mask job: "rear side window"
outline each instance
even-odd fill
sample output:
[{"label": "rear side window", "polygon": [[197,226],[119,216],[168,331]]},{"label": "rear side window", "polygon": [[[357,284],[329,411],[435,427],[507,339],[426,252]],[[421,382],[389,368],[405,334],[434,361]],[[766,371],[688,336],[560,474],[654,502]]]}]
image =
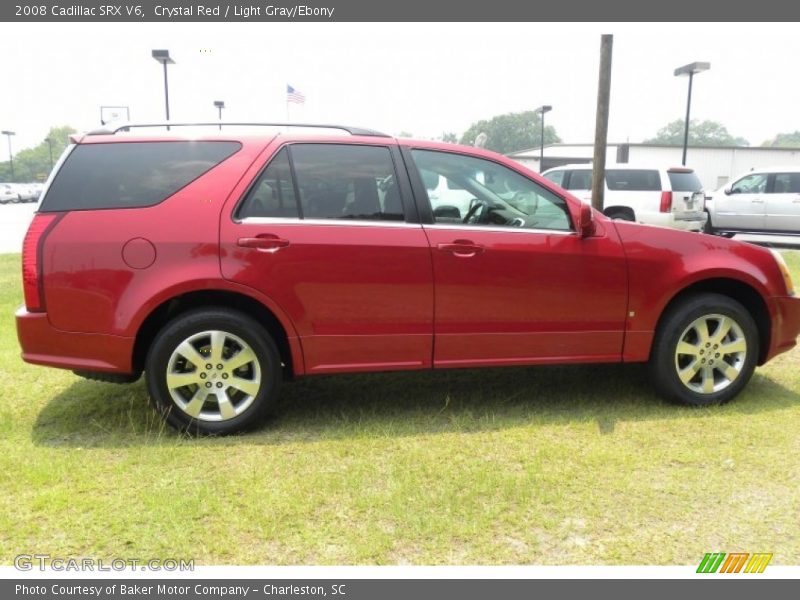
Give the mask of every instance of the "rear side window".
[{"label": "rear side window", "polygon": [[153,206],[161,202],[229,157],[242,147],[238,142],[216,142],[175,141],[171,142],[131,142],[77,145],[70,154],[53,181],[39,209],[43,212],[72,210],[129,208]]},{"label": "rear side window", "polygon": [[403,207],[390,151],[387,147],[332,144],[295,144],[289,149],[299,192],[303,217],[307,219],[399,220],[404,220]]},{"label": "rear side window", "polygon": [[702,191],[703,187],[702,184],[696,174],[692,171],[687,172],[681,171],[668,171],[668,174],[672,191],[681,192],[693,192]]},{"label": "rear side window", "polygon": [[286,218],[298,218],[299,216],[295,192],[291,175],[291,171],[287,149],[283,148],[272,160],[253,186],[238,213],[238,218],[257,217]]},{"label": "rear side window", "polygon": [[661,191],[661,180],[658,170],[638,169],[610,169],[606,171],[606,181],[609,190],[620,191]]},{"label": "rear side window", "polygon": [[779,173],[775,175],[773,189],[773,193],[787,193],[800,194],[800,173]]}]

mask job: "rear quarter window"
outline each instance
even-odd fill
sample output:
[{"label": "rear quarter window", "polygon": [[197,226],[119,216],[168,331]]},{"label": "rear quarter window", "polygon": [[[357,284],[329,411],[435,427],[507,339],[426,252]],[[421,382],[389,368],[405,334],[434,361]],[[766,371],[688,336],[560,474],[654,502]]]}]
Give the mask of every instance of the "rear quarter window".
[{"label": "rear quarter window", "polygon": [[163,201],[241,149],[239,142],[219,141],[176,141],[172,142],[127,142],[77,145],[72,151],[55,177],[42,203],[40,211],[47,212],[74,210],[130,208],[153,206]]},{"label": "rear quarter window", "polygon": [[606,171],[606,181],[609,190],[620,191],[661,191],[661,180],[658,170],[640,169],[610,169]]},{"label": "rear quarter window", "polygon": [[678,171],[680,172],[669,171],[668,174],[672,191],[681,192],[691,192],[702,191],[703,187],[701,182],[697,176],[693,171],[687,172]]}]

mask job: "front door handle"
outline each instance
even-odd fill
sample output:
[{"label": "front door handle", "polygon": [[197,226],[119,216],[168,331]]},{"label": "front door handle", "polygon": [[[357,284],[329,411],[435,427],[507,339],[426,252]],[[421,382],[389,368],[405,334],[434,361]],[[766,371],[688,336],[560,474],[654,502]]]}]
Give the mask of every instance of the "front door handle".
[{"label": "front door handle", "polygon": [[484,247],[469,240],[460,240],[455,240],[451,243],[441,243],[437,244],[437,249],[445,252],[449,252],[458,257],[471,257],[483,252],[484,251]]},{"label": "front door handle", "polygon": [[763,200],[759,199],[755,199],[750,202],[755,203],[760,203],[760,204],[764,202]]},{"label": "front door handle", "polygon": [[289,240],[284,239],[272,234],[260,234],[255,237],[244,237],[238,239],[238,246],[248,248],[253,248],[260,251],[275,252],[290,245]]}]

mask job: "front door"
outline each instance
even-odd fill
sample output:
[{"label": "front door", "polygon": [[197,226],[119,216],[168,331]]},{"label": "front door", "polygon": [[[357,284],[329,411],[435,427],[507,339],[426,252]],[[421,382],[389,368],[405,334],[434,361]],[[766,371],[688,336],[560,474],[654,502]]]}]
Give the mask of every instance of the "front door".
[{"label": "front door", "polygon": [[481,158],[424,149],[412,149],[407,155],[414,164],[421,183],[438,175],[452,182],[452,187],[472,192],[471,207],[464,213],[446,205],[425,206],[432,222],[423,225],[431,246],[435,284],[434,365],[438,367],[481,365],[526,364],[575,361],[620,361],[626,317],[627,279],[625,259],[620,241],[611,225],[594,237],[583,239],[576,233],[566,202],[556,194],[506,166]]},{"label": "front door", "polygon": [[715,194],[714,218],[713,223],[714,228],[749,230],[754,231],[763,230],[765,226],[765,205],[768,174],[754,173],[743,177],[732,184],[727,193]]}]

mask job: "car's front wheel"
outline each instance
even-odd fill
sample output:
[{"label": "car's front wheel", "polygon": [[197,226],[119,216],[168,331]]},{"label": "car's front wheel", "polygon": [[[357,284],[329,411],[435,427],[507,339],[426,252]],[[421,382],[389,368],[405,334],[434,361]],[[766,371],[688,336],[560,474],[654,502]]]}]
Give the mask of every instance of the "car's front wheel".
[{"label": "car's front wheel", "polygon": [[671,307],[660,323],[651,353],[650,366],[651,374],[657,390],[669,400],[695,406],[701,406],[724,403],[736,396],[751,378],[759,355],[759,340],[757,327],[752,316],[740,303],[726,296],[708,293],[689,296]]},{"label": "car's front wheel", "polygon": [[172,426],[191,433],[210,434],[228,434],[243,430],[259,422],[275,403],[282,373],[280,357],[274,341],[259,323],[247,315],[227,309],[204,309],[184,313],[167,324],[156,337],[149,351],[146,363],[146,377],[149,394],[156,408]]}]

